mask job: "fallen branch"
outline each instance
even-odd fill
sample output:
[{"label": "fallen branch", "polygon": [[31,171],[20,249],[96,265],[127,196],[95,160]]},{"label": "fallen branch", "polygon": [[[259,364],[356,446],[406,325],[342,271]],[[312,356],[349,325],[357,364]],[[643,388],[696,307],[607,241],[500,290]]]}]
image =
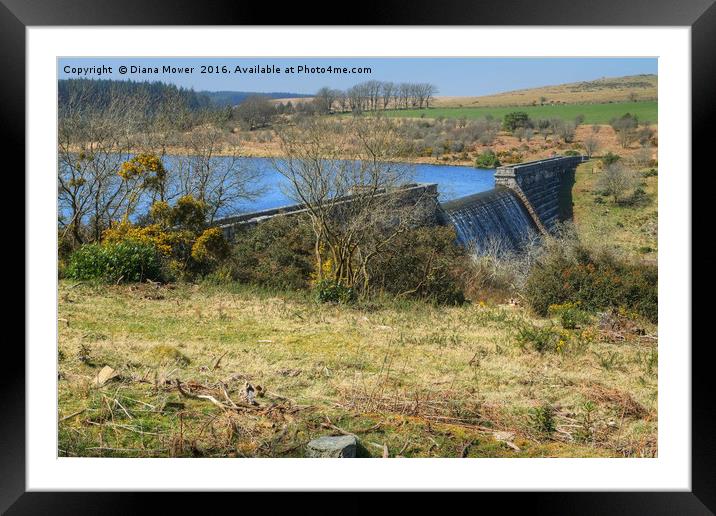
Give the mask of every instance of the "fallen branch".
[{"label": "fallen branch", "polygon": [[339,427],[332,423],[332,422],[328,416],[325,416],[326,422],[322,423],[323,428],[329,428],[339,432],[340,433],[344,435],[351,436],[356,435],[343,429]]},{"label": "fallen branch", "polygon": [[176,379],[176,385],[179,392],[182,396],[192,399],[203,399],[207,400],[216,405],[224,410],[228,410],[230,408],[218,401],[217,399],[210,395],[198,395],[192,394],[182,388],[180,380]]},{"label": "fallen branch", "polygon": [[[175,384],[180,394],[185,397],[191,399],[199,399],[206,400],[221,408],[223,410],[257,410],[261,408],[258,405],[252,406],[241,404],[237,404],[231,401],[231,406],[222,403],[213,396],[206,394],[194,394],[189,392],[183,388],[179,379],[175,379]],[[225,394],[228,398],[228,393]]]},{"label": "fallen branch", "polygon": [[85,408],[76,412],[63,417],[59,420],[59,422],[63,422],[64,421],[72,418],[85,412],[86,410],[86,408]]}]

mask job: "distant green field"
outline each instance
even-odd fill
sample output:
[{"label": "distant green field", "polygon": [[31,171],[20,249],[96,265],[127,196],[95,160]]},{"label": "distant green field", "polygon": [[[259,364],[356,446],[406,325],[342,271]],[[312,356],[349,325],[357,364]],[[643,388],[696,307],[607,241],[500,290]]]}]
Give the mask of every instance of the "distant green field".
[{"label": "distant green field", "polygon": [[495,118],[500,119],[506,114],[513,111],[520,111],[527,112],[531,118],[552,118],[573,119],[579,115],[584,115],[586,124],[607,124],[612,119],[628,113],[635,114],[642,121],[657,122],[657,101],[644,101],[640,102],[608,103],[602,104],[575,104],[508,107],[480,107],[416,109],[406,110],[389,110],[385,112],[388,116],[398,117],[425,118],[435,118],[439,117],[477,119],[491,115]]}]

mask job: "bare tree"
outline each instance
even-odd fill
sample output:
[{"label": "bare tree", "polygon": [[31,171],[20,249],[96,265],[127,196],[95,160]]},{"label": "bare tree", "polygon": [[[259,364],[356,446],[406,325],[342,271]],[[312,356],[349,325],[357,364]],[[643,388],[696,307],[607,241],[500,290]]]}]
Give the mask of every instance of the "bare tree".
[{"label": "bare tree", "polygon": [[253,199],[263,191],[255,186],[263,172],[239,156],[239,143],[233,135],[226,135],[211,122],[195,128],[184,136],[183,144],[187,151],[187,155],[175,157],[173,162],[176,178],[172,197],[190,195],[205,203],[208,209],[208,222],[211,223],[217,217],[222,215],[226,208],[235,206],[237,201]]},{"label": "bare tree", "polygon": [[391,101],[393,101],[394,95],[396,88],[394,82],[383,82],[381,85],[382,109],[387,109]]},{"label": "bare tree", "polygon": [[[402,198],[398,188],[410,178],[410,167],[396,162],[402,144],[392,123],[388,118],[355,118],[344,123],[318,118],[308,119],[300,126],[286,126],[278,129],[283,158],[273,160],[273,166],[289,181],[288,194],[305,206],[313,227],[316,270],[320,279],[328,279],[349,287],[366,287],[368,280],[368,265],[388,244],[395,236],[406,229],[419,211],[420,199]],[[330,260],[330,270],[326,271],[326,259]]]},{"label": "bare tree", "polygon": [[147,110],[148,99],[144,96],[127,97],[115,95],[111,96],[106,106],[100,110],[90,102],[91,93],[86,89],[79,89],[72,92],[71,97],[58,109],[58,185],[59,225],[62,230],[62,238],[71,237],[75,243],[80,244],[88,240],[99,240],[103,230],[121,215],[129,198],[138,196],[139,183],[130,185],[122,181],[118,173],[121,163],[129,158],[135,142],[134,137],[141,129]]},{"label": "bare tree", "polygon": [[412,85],[408,83],[401,83],[398,88],[399,90],[399,94],[400,104],[402,108],[406,109],[409,107],[412,91]]},{"label": "bare tree", "polygon": [[342,92],[327,87],[323,87],[315,94],[314,101],[317,105],[318,112],[322,114],[327,114],[332,112],[334,104],[340,96]]},{"label": "bare tree", "polygon": [[350,110],[356,114],[362,113],[367,107],[367,93],[365,84],[359,84],[350,88],[347,92]]},{"label": "bare tree", "polygon": [[421,100],[419,103],[422,109],[424,102],[425,108],[430,108],[430,103],[438,91],[437,87],[433,84],[429,83],[422,83],[419,87],[420,90]]},{"label": "bare tree", "polygon": [[621,201],[628,192],[632,190],[636,184],[636,180],[633,172],[625,167],[618,161],[606,166],[598,182],[600,187],[606,194],[611,196],[616,204]]},{"label": "bare tree", "polygon": [[585,138],[583,143],[586,154],[588,158],[591,158],[597,151],[599,147],[599,141],[592,133]]}]

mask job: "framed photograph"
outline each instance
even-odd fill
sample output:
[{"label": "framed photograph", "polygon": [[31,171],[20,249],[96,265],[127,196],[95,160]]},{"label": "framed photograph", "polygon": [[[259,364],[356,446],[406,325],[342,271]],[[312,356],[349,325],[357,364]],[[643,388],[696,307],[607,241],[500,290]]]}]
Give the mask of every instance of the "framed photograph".
[{"label": "framed photograph", "polygon": [[550,512],[631,512],[707,514],[714,510],[714,445],[704,352],[692,346],[692,313],[707,310],[692,303],[692,233],[711,216],[691,217],[707,186],[692,190],[692,159],[705,152],[711,122],[716,10],[710,1],[637,4],[457,2],[363,10],[346,25],[318,25],[266,7],[180,3],[2,1],[0,31],[6,72],[0,96],[9,147],[25,148],[26,347],[7,374],[10,397],[2,427],[2,507],[12,514],[103,506],[127,513],[134,499],[103,491],[529,491],[536,503],[549,497]]}]

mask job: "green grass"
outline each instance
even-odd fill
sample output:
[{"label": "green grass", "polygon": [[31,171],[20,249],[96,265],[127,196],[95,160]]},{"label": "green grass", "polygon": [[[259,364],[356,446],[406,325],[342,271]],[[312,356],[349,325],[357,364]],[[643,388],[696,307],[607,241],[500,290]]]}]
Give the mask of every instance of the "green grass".
[{"label": "green grass", "polygon": [[[363,445],[361,456],[382,457],[384,444],[390,456],[429,457],[653,456],[656,452],[656,343],[633,336],[618,342],[589,339],[585,346],[575,345],[586,338],[582,331],[561,330],[559,337],[570,341],[563,352],[538,352],[519,344],[515,336],[523,320],[545,325],[522,308],[491,306],[436,307],[425,303],[377,301],[368,306],[317,305],[308,295],[281,294],[235,285],[116,285],[75,284],[62,280],[59,289],[59,447],[61,456],[140,457],[301,457],[309,439],[342,431],[355,432]],[[575,443],[557,431],[547,436],[536,433],[529,417],[535,407],[553,407],[556,427],[575,436],[582,405],[589,400],[596,405],[590,416],[595,423],[581,429],[589,439]],[[222,410],[208,400],[187,397],[175,387],[178,379],[189,389],[223,400],[222,385],[233,401],[241,402],[244,381],[262,386],[266,393],[255,410]],[[93,386],[93,379],[105,364],[120,374],[102,387]],[[619,366],[606,370],[599,359],[619,351]],[[518,451],[496,438],[494,432],[508,432]],[[623,416],[625,402],[641,408],[639,414]]]},{"label": "green grass", "polygon": [[505,114],[514,111],[525,111],[532,118],[559,118],[571,120],[580,115],[584,115],[586,124],[607,124],[613,118],[629,113],[637,115],[640,120],[657,123],[657,101],[652,101],[638,102],[609,103],[599,104],[575,104],[532,106],[506,107],[433,108],[422,110],[415,109],[403,110],[389,110],[384,113],[391,117],[432,118],[436,117],[478,119],[491,115],[495,118],[502,119]]},{"label": "green grass", "polygon": [[658,176],[649,174],[649,168],[637,170],[638,184],[644,189],[646,196],[642,202],[635,204],[628,203],[616,204],[609,198],[601,195],[598,185],[601,172],[599,160],[593,160],[580,165],[577,169],[572,194],[575,226],[581,241],[592,247],[606,247],[623,254],[632,259],[656,262],[658,250],[657,230],[658,226]]}]

